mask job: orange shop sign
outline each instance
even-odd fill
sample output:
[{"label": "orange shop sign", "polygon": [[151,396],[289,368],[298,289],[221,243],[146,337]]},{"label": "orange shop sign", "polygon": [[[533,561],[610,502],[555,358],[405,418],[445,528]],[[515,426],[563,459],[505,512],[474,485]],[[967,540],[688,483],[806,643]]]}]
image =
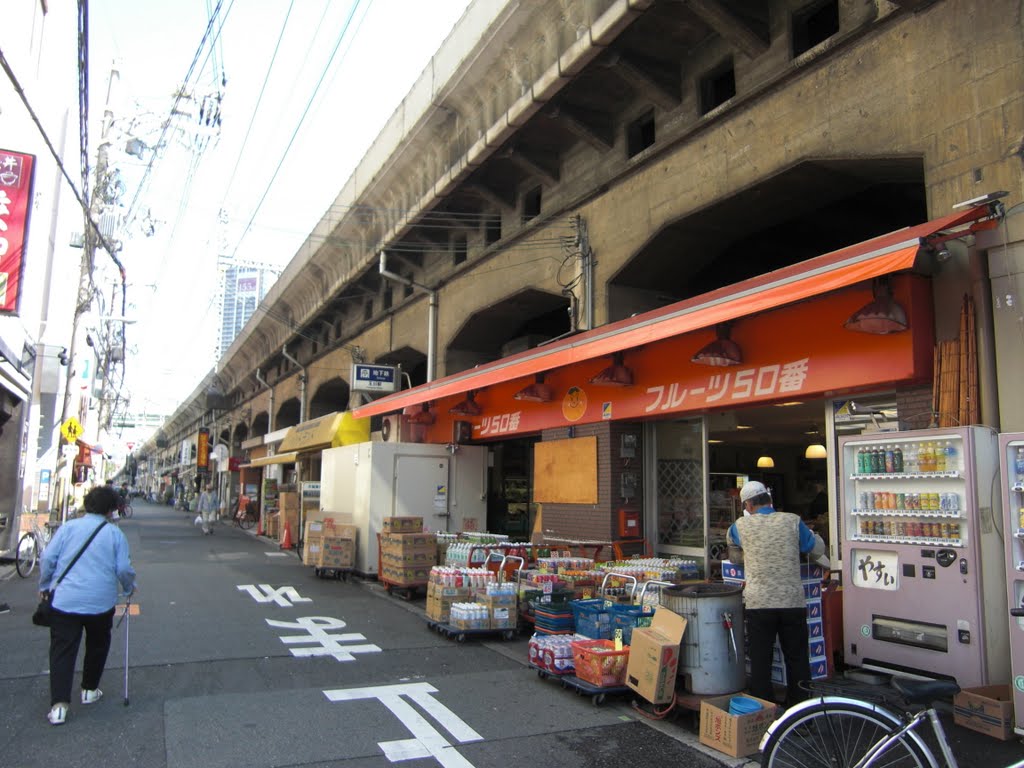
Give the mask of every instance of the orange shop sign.
[{"label": "orange shop sign", "polygon": [[[611,362],[607,356],[585,360],[547,372],[544,381],[554,394],[552,401],[540,403],[516,400],[512,395],[531,382],[521,378],[477,389],[474,396],[482,415],[468,418],[474,439],[488,439],[604,420],[639,420],[735,408],[901,384],[927,382],[931,376],[933,329],[930,284],[923,278],[905,275],[892,278],[894,296],[907,310],[911,330],[880,336],[845,330],[843,322],[873,297],[867,284],[736,320],[730,334],[742,351],[743,364],[726,367],[712,367],[692,362],[692,355],[716,336],[712,327],[624,351],[622,362],[632,373],[633,385],[612,387],[592,385],[588,381]],[[430,403],[437,420],[423,435],[426,442],[443,442],[450,439],[453,418],[447,411],[461,398],[455,396]]]}]

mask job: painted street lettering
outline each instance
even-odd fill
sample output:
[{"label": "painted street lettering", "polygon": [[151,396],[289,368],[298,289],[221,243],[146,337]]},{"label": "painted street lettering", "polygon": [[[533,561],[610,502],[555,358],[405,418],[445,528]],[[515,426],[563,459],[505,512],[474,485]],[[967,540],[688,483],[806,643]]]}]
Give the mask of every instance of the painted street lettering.
[{"label": "painted street lettering", "polygon": [[292,607],[293,603],[312,602],[311,598],[304,598],[292,586],[283,586],[275,589],[268,584],[258,585],[237,585],[237,590],[247,592],[257,603],[266,603],[273,602],[282,607]]},{"label": "painted street lettering", "polygon": [[381,652],[381,648],[373,644],[342,645],[367,639],[360,633],[331,634],[330,630],[338,630],[347,626],[344,621],[332,617],[312,616],[299,618],[293,621],[264,620],[272,627],[303,631],[307,634],[280,636],[280,640],[287,645],[310,643],[307,647],[290,648],[291,655],[299,657],[333,656],[338,662],[355,660],[354,653],[372,653]]},{"label": "painted street lettering", "polygon": [[472,764],[456,750],[454,746],[416,709],[406,699],[410,700],[442,727],[459,743],[479,742],[484,738],[449,709],[432,696],[437,690],[433,685],[423,682],[350,689],[325,690],[324,694],[332,702],[378,699],[408,728],[413,738],[378,743],[389,761],[396,762],[434,757],[438,763],[446,768],[473,768]]}]

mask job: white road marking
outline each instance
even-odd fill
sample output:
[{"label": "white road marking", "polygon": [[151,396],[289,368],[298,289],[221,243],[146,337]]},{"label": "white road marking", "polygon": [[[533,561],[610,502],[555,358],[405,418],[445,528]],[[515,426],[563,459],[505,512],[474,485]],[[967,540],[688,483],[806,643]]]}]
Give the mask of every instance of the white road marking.
[{"label": "white road marking", "polygon": [[274,602],[281,607],[292,607],[292,603],[307,602],[312,602],[312,599],[302,597],[292,586],[283,586],[275,589],[268,584],[254,585],[237,585],[237,589],[248,593],[258,603]]},{"label": "white road marking", "polygon": [[438,690],[429,683],[407,683],[407,684],[349,689],[324,690],[324,694],[331,702],[350,701],[372,698],[380,700],[413,734],[414,739],[404,739],[378,743],[389,761],[396,762],[433,756],[444,768],[474,768],[472,764],[465,758],[418,712],[401,697],[406,696],[417,704],[432,717],[460,743],[465,743],[484,740],[481,736],[453,712],[430,695]]},{"label": "white road marking", "polygon": [[278,637],[284,644],[319,643],[319,646],[313,645],[306,647],[289,649],[292,655],[298,657],[331,656],[338,661],[355,661],[354,653],[370,653],[381,652],[381,648],[373,644],[349,645],[344,646],[340,644],[367,639],[364,635],[357,633],[331,634],[326,630],[341,629],[347,625],[344,621],[332,617],[313,616],[299,618],[293,622],[265,619],[269,626],[290,629],[305,630],[308,634],[283,636]]}]

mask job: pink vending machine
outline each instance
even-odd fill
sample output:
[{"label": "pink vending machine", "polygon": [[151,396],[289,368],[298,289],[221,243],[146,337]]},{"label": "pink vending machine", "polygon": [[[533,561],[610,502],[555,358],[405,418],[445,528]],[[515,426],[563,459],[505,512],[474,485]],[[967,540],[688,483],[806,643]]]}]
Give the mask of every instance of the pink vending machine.
[{"label": "pink vending machine", "polygon": [[1007,682],[1009,673],[1006,586],[998,478],[998,450],[996,433],[982,426],[864,434],[840,439],[843,612],[846,663],[890,673],[929,678],[953,678],[963,687]]},{"label": "pink vending machine", "polygon": [[[1007,596],[1010,610],[1015,611],[1024,608],[1024,433],[1009,433],[1000,435],[999,441],[1004,515],[1001,527],[1005,537]],[[1011,674],[1007,679],[1011,681],[1015,716],[1015,732],[1024,736],[1024,617],[1011,616],[1009,620],[1009,634]]]}]

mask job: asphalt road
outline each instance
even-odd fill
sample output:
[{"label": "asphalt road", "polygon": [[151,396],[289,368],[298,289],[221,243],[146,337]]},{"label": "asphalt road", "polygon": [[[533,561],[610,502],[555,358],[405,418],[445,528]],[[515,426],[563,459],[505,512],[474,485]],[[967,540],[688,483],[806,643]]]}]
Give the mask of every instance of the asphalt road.
[{"label": "asphalt road", "polygon": [[[586,768],[707,768],[753,766],[757,762],[728,757],[698,744],[696,716],[684,710],[658,722],[637,715],[627,699],[610,699],[602,707],[538,676],[525,665],[527,639],[457,643],[427,629],[422,600],[407,602],[385,594],[378,584],[319,579],[293,555],[231,525],[220,525],[213,536],[202,536],[189,514],[136,501],[134,518],[120,523],[129,540],[140,583],[130,627],[129,705],[124,707],[125,625],[116,630],[98,704],[85,706],[73,701],[67,723],[59,728],[48,725],[47,631],[31,625],[37,582],[12,576],[13,568],[0,566],[0,601],[11,603],[11,613],[0,616],[0,765],[10,768],[42,766],[124,768],[266,768],[287,766],[377,768],[401,762],[404,766]],[[1020,741],[1000,742],[954,725],[944,717],[961,768],[994,768],[1024,758]]]},{"label": "asphalt road", "polygon": [[526,640],[457,643],[427,629],[421,601],[409,603],[385,594],[376,584],[319,579],[294,556],[233,526],[220,525],[214,535],[204,537],[183,512],[136,501],[134,518],[119,523],[129,539],[139,584],[129,625],[129,706],[124,706],[125,625],[116,630],[98,704],[85,706],[73,701],[65,726],[48,725],[47,632],[29,623],[36,596],[34,579],[0,581],[0,599],[10,603],[13,611],[0,617],[3,646],[0,675],[0,764],[13,768],[40,766],[209,768],[285,766],[367,768],[391,765],[496,768],[531,765],[547,768],[605,766],[708,768],[745,763],[720,755],[721,760],[681,742],[697,740],[689,712],[677,720],[650,724],[631,710],[628,699],[597,706],[548,680],[541,680],[525,665]]}]

